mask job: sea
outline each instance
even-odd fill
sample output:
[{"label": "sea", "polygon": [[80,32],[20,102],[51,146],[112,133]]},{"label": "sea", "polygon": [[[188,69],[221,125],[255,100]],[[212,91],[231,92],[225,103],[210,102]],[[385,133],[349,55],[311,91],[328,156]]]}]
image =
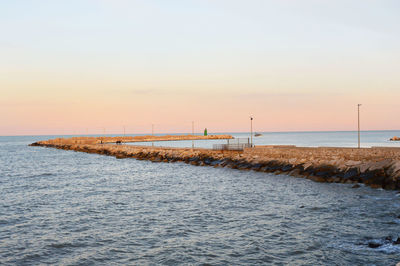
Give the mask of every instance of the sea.
[{"label": "sea", "polygon": [[[191,165],[180,163],[155,163],[128,158],[124,159],[101,155],[39,147],[29,147],[30,143],[60,136],[2,136],[0,140],[0,265],[396,265],[400,260],[400,246],[393,243],[400,235],[400,196],[399,192],[367,187],[352,188],[352,184],[338,184],[318,183],[305,179],[259,172]],[[339,146],[357,147],[357,132],[289,132],[283,133],[259,132],[262,136],[252,138],[255,145]],[[362,131],[361,136],[362,147],[383,146],[400,147],[400,143],[390,142],[389,138],[400,135],[400,131]],[[210,147],[214,144],[227,141],[210,141],[149,143],[141,145]],[[237,138],[249,138],[249,133],[230,133]],[[377,248],[369,247],[370,242],[380,244]]]}]

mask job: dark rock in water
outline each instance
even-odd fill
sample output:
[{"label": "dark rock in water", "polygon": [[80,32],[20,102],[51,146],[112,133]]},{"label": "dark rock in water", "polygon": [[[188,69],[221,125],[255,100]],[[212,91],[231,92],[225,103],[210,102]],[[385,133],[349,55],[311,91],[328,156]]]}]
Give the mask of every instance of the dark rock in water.
[{"label": "dark rock in water", "polygon": [[390,241],[391,243],[392,239],[392,236],[389,236],[385,238],[386,241]]},{"label": "dark rock in water", "polygon": [[358,173],[358,169],[356,168],[350,168],[350,169],[346,171],[343,177],[345,179],[355,179],[357,177]]},{"label": "dark rock in water", "polygon": [[385,180],[385,178],[384,173],[382,169],[378,169],[380,170],[370,171],[369,171],[360,176],[360,180],[364,183],[371,186],[376,187],[380,187],[384,186]]},{"label": "dark rock in water", "polygon": [[205,158],[203,162],[204,162],[204,164],[208,165],[212,165],[210,164],[214,161],[210,158]]},{"label": "dark rock in water", "polygon": [[304,208],[306,206],[303,205],[298,208]]},{"label": "dark rock in water", "polygon": [[197,166],[200,165],[200,161],[191,161],[190,164],[193,165]]},{"label": "dark rock in water", "polygon": [[255,171],[259,171],[261,168],[262,166],[263,168],[263,164],[259,163],[254,164],[251,168],[251,169]]},{"label": "dark rock in water", "polygon": [[225,158],[219,161],[219,166],[224,167],[226,166],[228,159]]},{"label": "dark rock in water", "polygon": [[129,157],[125,154],[117,154],[115,155],[116,159],[124,159]]},{"label": "dark rock in water", "polygon": [[189,162],[196,161],[200,160],[199,159],[199,157],[194,156],[196,157],[191,157],[189,160]]},{"label": "dark rock in water", "polygon": [[293,165],[289,164],[288,164],[286,165],[285,165],[280,169],[284,172],[290,171],[294,168]]},{"label": "dark rock in water", "polygon": [[360,175],[360,178],[361,182],[366,183],[368,183],[368,180],[372,179],[374,177],[374,173],[370,171],[367,171],[365,172]]},{"label": "dark rock in water", "polygon": [[329,177],[335,175],[337,172],[337,168],[333,166],[329,165],[323,165],[314,169],[314,175],[318,176],[319,177]]},{"label": "dark rock in water", "polygon": [[360,185],[358,184],[356,184],[351,187],[353,188],[360,188]]},{"label": "dark rock in water", "polygon": [[369,242],[368,245],[368,247],[373,248],[377,248],[381,246],[382,244],[375,242]]},{"label": "dark rock in water", "polygon": [[297,177],[301,177],[301,170],[296,168],[296,169],[293,170],[289,172],[289,176],[290,175]]},{"label": "dark rock in water", "polygon": [[327,171],[316,171],[318,172],[314,173],[316,176],[321,177],[327,177],[331,176],[331,173]]},{"label": "dark rock in water", "polygon": [[260,167],[260,171],[265,172],[270,172],[271,171],[269,166],[267,164],[265,167],[264,165],[261,169]]},{"label": "dark rock in water", "polygon": [[400,237],[398,237],[396,241],[393,242],[394,245],[400,245]]},{"label": "dark rock in water", "polygon": [[308,173],[309,175],[312,174],[310,175],[314,174],[315,170],[316,169],[312,166],[310,166],[305,169],[305,173]]},{"label": "dark rock in water", "polygon": [[33,143],[28,145],[31,146],[40,146],[40,144],[36,142]]},{"label": "dark rock in water", "polygon": [[385,178],[384,188],[388,190],[395,190],[396,188],[396,181],[395,181],[391,178]]},{"label": "dark rock in water", "polygon": [[246,170],[251,169],[252,165],[249,163],[244,162],[244,163],[239,164],[237,167],[237,169],[244,170]]},{"label": "dark rock in water", "polygon": [[326,182],[326,181],[325,177],[321,176],[313,175],[308,176],[307,178],[316,182]]},{"label": "dark rock in water", "polygon": [[272,161],[271,161],[267,163],[268,169],[268,171],[273,172],[277,170],[280,170],[281,168],[281,163],[278,161],[274,160]]},{"label": "dark rock in water", "polygon": [[216,160],[212,161],[210,165],[212,166],[216,166],[220,164],[221,162],[221,160]]}]

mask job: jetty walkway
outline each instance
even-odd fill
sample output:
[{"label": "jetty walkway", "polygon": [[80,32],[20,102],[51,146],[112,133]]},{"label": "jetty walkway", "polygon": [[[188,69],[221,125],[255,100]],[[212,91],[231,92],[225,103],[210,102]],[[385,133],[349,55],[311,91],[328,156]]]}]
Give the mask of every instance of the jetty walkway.
[{"label": "jetty walkway", "polygon": [[82,137],[60,138],[53,139],[37,142],[43,144],[55,144],[59,145],[64,144],[96,144],[119,143],[126,143],[145,142],[168,141],[196,140],[205,140],[228,139],[234,138],[230,135],[210,135],[206,136],[198,135],[167,135],[159,136],[147,135],[142,136],[118,136],[110,137],[112,136],[90,137]]}]

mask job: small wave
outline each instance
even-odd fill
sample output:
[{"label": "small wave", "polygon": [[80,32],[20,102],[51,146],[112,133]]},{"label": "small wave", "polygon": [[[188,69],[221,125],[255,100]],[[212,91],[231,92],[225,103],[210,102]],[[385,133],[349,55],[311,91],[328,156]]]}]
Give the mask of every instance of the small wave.
[{"label": "small wave", "polygon": [[356,243],[342,243],[330,245],[329,246],[333,248],[338,248],[342,250],[361,251],[366,251],[370,252],[371,251],[382,252],[386,254],[389,254],[400,253],[400,244],[395,244],[392,240],[382,239],[370,239],[368,240],[363,240]]},{"label": "small wave", "polygon": [[38,174],[26,176],[23,178],[35,178],[42,177],[51,176],[54,174],[52,173],[40,173],[42,174]]},{"label": "small wave", "polygon": [[67,242],[63,242],[61,243],[54,243],[47,245],[48,247],[56,249],[68,248],[85,247],[86,245],[82,243],[75,243]]},{"label": "small wave", "polygon": [[373,250],[371,249],[378,251],[383,252],[387,254],[400,253],[400,245],[395,245],[391,243],[385,243],[381,245],[381,246],[374,249],[372,248],[369,249]]}]

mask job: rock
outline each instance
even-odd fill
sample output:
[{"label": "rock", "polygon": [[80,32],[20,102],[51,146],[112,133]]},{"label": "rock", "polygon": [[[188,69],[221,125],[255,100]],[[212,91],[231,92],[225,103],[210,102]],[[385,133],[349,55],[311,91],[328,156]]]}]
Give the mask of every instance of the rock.
[{"label": "rock", "polygon": [[247,170],[251,169],[252,165],[250,163],[242,162],[244,163],[239,163],[241,164],[237,165],[237,169],[242,170]]},{"label": "rock", "polygon": [[383,169],[377,169],[379,170],[372,171],[368,171],[360,176],[360,180],[364,183],[376,187],[380,187],[384,186],[385,180],[384,172]]},{"label": "rock", "polygon": [[377,248],[381,246],[382,244],[375,242],[369,242],[368,245],[368,247],[373,248]]},{"label": "rock", "polygon": [[259,163],[255,163],[257,164],[253,164],[251,168],[251,170],[258,171],[263,167],[263,164]]},{"label": "rock", "polygon": [[400,161],[395,161],[389,168],[387,171],[387,174],[390,176],[395,176],[396,173],[400,172]]},{"label": "rock", "polygon": [[335,175],[337,171],[336,167],[335,167],[331,165],[323,165],[314,169],[314,175],[315,175],[319,177],[330,177]]},{"label": "rock", "polygon": [[219,165],[221,162],[220,160],[215,160],[213,161],[212,161],[210,165],[215,167]]},{"label": "rock", "polygon": [[211,165],[213,161],[211,158],[206,158],[203,160],[204,164],[209,165]]},{"label": "rock", "polygon": [[372,165],[371,163],[363,163],[365,164],[361,164],[359,167],[360,173],[363,173],[367,171]]},{"label": "rock", "polygon": [[359,165],[363,162],[359,161],[348,160],[345,164],[346,166],[350,166],[350,167],[354,166]]},{"label": "rock", "polygon": [[316,182],[326,182],[326,179],[324,177],[320,176],[315,176],[311,175],[307,178]]},{"label": "rock", "polygon": [[400,141],[400,137],[395,136],[391,138],[390,137],[390,141]]},{"label": "rock", "polygon": [[271,161],[266,165],[269,167],[269,171],[272,171],[273,172],[277,170],[280,170],[282,167],[280,163],[281,162],[275,161]]},{"label": "rock", "polygon": [[301,176],[301,170],[299,169],[295,169],[291,171],[288,173],[288,174],[292,176],[299,177]]},{"label": "rock", "polygon": [[384,169],[390,166],[392,162],[392,160],[391,159],[388,159],[374,163],[372,163],[370,167],[368,169],[369,171],[373,171],[381,169]]},{"label": "rock", "polygon": [[281,169],[283,172],[287,172],[292,170],[293,169],[293,165],[291,164],[286,164],[288,165],[284,165]]},{"label": "rock", "polygon": [[396,182],[390,178],[386,178],[384,184],[384,188],[390,190],[395,190],[396,188]]},{"label": "rock", "polygon": [[200,160],[199,159],[199,157],[195,156],[193,158],[192,156],[189,160],[189,162],[196,161]]},{"label": "rock", "polygon": [[220,160],[220,162],[219,166],[224,167],[227,165],[230,160],[227,158]]},{"label": "rock", "polygon": [[400,237],[398,237],[396,241],[393,242],[394,245],[400,245]]},{"label": "rock", "polygon": [[360,188],[360,185],[358,184],[356,184],[351,187],[353,188]]},{"label": "rock", "polygon": [[303,165],[303,169],[306,170],[313,165],[312,164],[311,162],[308,162]]},{"label": "rock", "polygon": [[357,175],[359,174],[358,170],[359,169],[354,167],[349,169],[345,172],[345,173],[343,177],[345,179],[356,179]]}]

